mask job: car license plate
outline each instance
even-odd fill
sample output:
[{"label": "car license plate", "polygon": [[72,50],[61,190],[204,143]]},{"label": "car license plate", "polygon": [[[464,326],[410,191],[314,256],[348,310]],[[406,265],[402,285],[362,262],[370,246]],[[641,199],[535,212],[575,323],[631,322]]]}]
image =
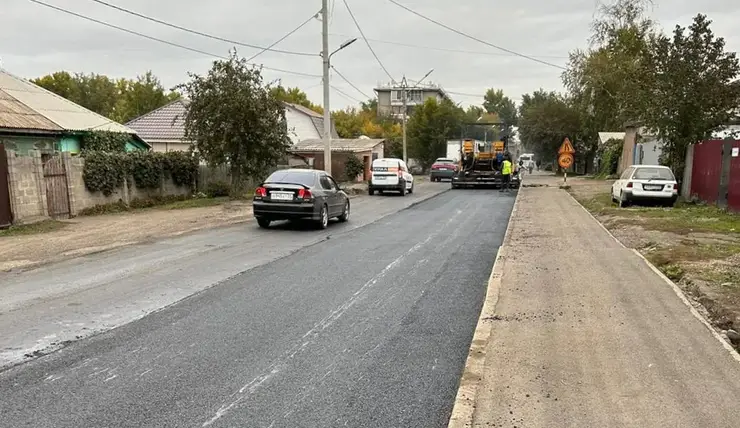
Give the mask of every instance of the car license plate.
[{"label": "car license plate", "polygon": [[290,201],[294,200],[293,199],[293,192],[271,192],[270,195],[272,200]]},{"label": "car license plate", "polygon": [[373,178],[375,178],[375,180],[384,180],[387,178],[383,176],[377,176]]},{"label": "car license plate", "polygon": [[449,169],[445,168],[438,168],[442,171],[446,171]]},{"label": "car license plate", "polygon": [[662,190],[663,186],[661,185],[644,185],[644,188],[645,190],[656,191]]}]

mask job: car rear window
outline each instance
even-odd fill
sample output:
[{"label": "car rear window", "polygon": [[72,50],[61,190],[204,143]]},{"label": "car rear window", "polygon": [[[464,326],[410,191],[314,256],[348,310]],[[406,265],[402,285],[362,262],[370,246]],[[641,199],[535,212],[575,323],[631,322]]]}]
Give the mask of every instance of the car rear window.
[{"label": "car rear window", "polygon": [[633,176],[633,179],[647,180],[651,179],[666,180],[670,180],[674,182],[675,178],[671,170],[666,168],[637,168]]},{"label": "car rear window", "polygon": [[277,171],[270,175],[265,181],[267,183],[286,183],[299,184],[312,187],[316,184],[316,173],[309,171],[281,170],[282,171]]},{"label": "car rear window", "polygon": [[445,158],[441,158],[443,159],[438,159],[434,162],[440,164],[445,164],[454,163],[454,160]]}]

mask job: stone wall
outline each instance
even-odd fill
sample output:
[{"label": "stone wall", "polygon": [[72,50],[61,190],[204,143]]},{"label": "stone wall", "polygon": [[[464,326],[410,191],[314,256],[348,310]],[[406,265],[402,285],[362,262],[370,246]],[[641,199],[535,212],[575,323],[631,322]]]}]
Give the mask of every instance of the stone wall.
[{"label": "stone wall", "polygon": [[[14,151],[8,150],[8,161],[11,207],[14,217],[14,222],[20,224],[49,219],[49,213],[46,196],[46,189],[41,152],[37,151],[30,151],[28,156],[17,156]],[[163,179],[162,184],[159,189],[140,189],[136,187],[133,178],[127,178],[121,188],[117,189],[110,195],[106,196],[99,192],[91,192],[86,188],[83,177],[84,163],[84,158],[74,157],[67,152],[60,153],[65,166],[70,209],[70,214],[73,218],[83,210],[95,206],[123,202],[127,204],[134,199],[142,199],[169,196],[185,196],[191,194],[192,190],[188,187],[177,186],[168,178]]]}]

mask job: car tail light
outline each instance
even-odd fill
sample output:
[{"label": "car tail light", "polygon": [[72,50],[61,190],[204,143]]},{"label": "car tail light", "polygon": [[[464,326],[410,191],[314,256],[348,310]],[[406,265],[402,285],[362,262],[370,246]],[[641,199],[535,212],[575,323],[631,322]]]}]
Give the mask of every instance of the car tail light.
[{"label": "car tail light", "polygon": [[399,178],[403,178],[403,173],[400,169],[397,173],[397,175]]},{"label": "car tail light", "polygon": [[257,197],[266,197],[267,195],[267,191],[265,187],[264,187],[261,186],[257,188],[256,187],[254,196]]},{"label": "car tail light", "polygon": [[431,169],[432,168],[434,170],[439,169],[439,166],[437,165],[432,165]]},{"label": "car tail light", "polygon": [[628,182],[626,186],[628,188],[633,188],[633,184],[632,182]]},{"label": "car tail light", "polygon": [[673,189],[676,190],[678,189],[678,184],[676,183],[673,184]]},{"label": "car tail light", "polygon": [[298,193],[298,198],[301,199],[310,199],[312,198],[312,194],[310,190],[306,189],[300,189]]}]

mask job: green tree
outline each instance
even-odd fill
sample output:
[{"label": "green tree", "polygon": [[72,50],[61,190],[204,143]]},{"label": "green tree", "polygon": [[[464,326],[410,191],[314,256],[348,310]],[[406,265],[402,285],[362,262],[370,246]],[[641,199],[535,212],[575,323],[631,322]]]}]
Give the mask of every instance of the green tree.
[{"label": "green tree", "polygon": [[114,118],[121,123],[125,123],[137,117],[150,112],[179,98],[181,96],[176,92],[169,92],[165,90],[160,81],[151,71],[147,71],[144,75],[136,77],[137,80],[119,79],[118,84],[119,94],[115,109]]},{"label": "green tree", "polygon": [[[557,150],[565,137],[575,141],[580,141],[581,123],[579,113],[570,100],[558,93],[539,90],[530,95],[524,95],[519,115],[519,133],[521,142],[524,147],[536,154],[537,158],[547,161],[557,159]],[[580,150],[577,145],[576,150]]]},{"label": "green tree", "polygon": [[76,77],[65,71],[61,71],[40,77],[36,79],[31,79],[31,82],[60,96],[69,100],[74,101],[78,100],[79,86]]},{"label": "green tree", "polygon": [[664,142],[664,155],[678,177],[682,175],[688,145],[710,138],[712,133],[737,118],[737,110],[740,105],[740,85],[737,80],[740,73],[740,67],[736,53],[726,51],[724,38],[714,36],[710,27],[711,21],[704,15],[698,14],[688,29],[676,25],[672,37],[662,36],[657,39],[649,55],[650,65],[656,70],[650,82],[651,89],[651,102],[645,116],[647,126],[657,132]]},{"label": "green tree", "polygon": [[190,82],[178,86],[190,100],[189,108],[185,119],[185,137],[194,143],[195,150],[211,165],[230,165],[232,188],[237,191],[241,188],[243,177],[260,178],[283,158],[291,144],[286,122],[284,105],[273,93],[269,84],[265,84],[259,69],[250,66],[233,50],[228,60],[216,60],[206,76],[190,73]]},{"label": "green tree", "polygon": [[318,113],[323,114],[323,109],[320,105],[314,104],[309,100],[307,94],[297,87],[291,88],[286,88],[282,86],[277,86],[270,89],[273,96],[279,100],[289,103],[300,105],[310,109]]},{"label": "green tree", "polygon": [[428,169],[438,157],[446,156],[447,140],[458,137],[465,112],[448,100],[437,101],[431,97],[425,101],[423,105],[417,107],[407,123],[407,133],[409,156],[418,161],[424,170]]},{"label": "green tree", "polygon": [[500,131],[496,138],[500,138],[504,136],[514,136],[513,128],[517,126],[518,118],[518,113],[516,104],[513,100],[506,96],[502,90],[498,90],[491,88],[485,92],[483,106],[487,113],[495,113],[504,124],[500,126]]}]

